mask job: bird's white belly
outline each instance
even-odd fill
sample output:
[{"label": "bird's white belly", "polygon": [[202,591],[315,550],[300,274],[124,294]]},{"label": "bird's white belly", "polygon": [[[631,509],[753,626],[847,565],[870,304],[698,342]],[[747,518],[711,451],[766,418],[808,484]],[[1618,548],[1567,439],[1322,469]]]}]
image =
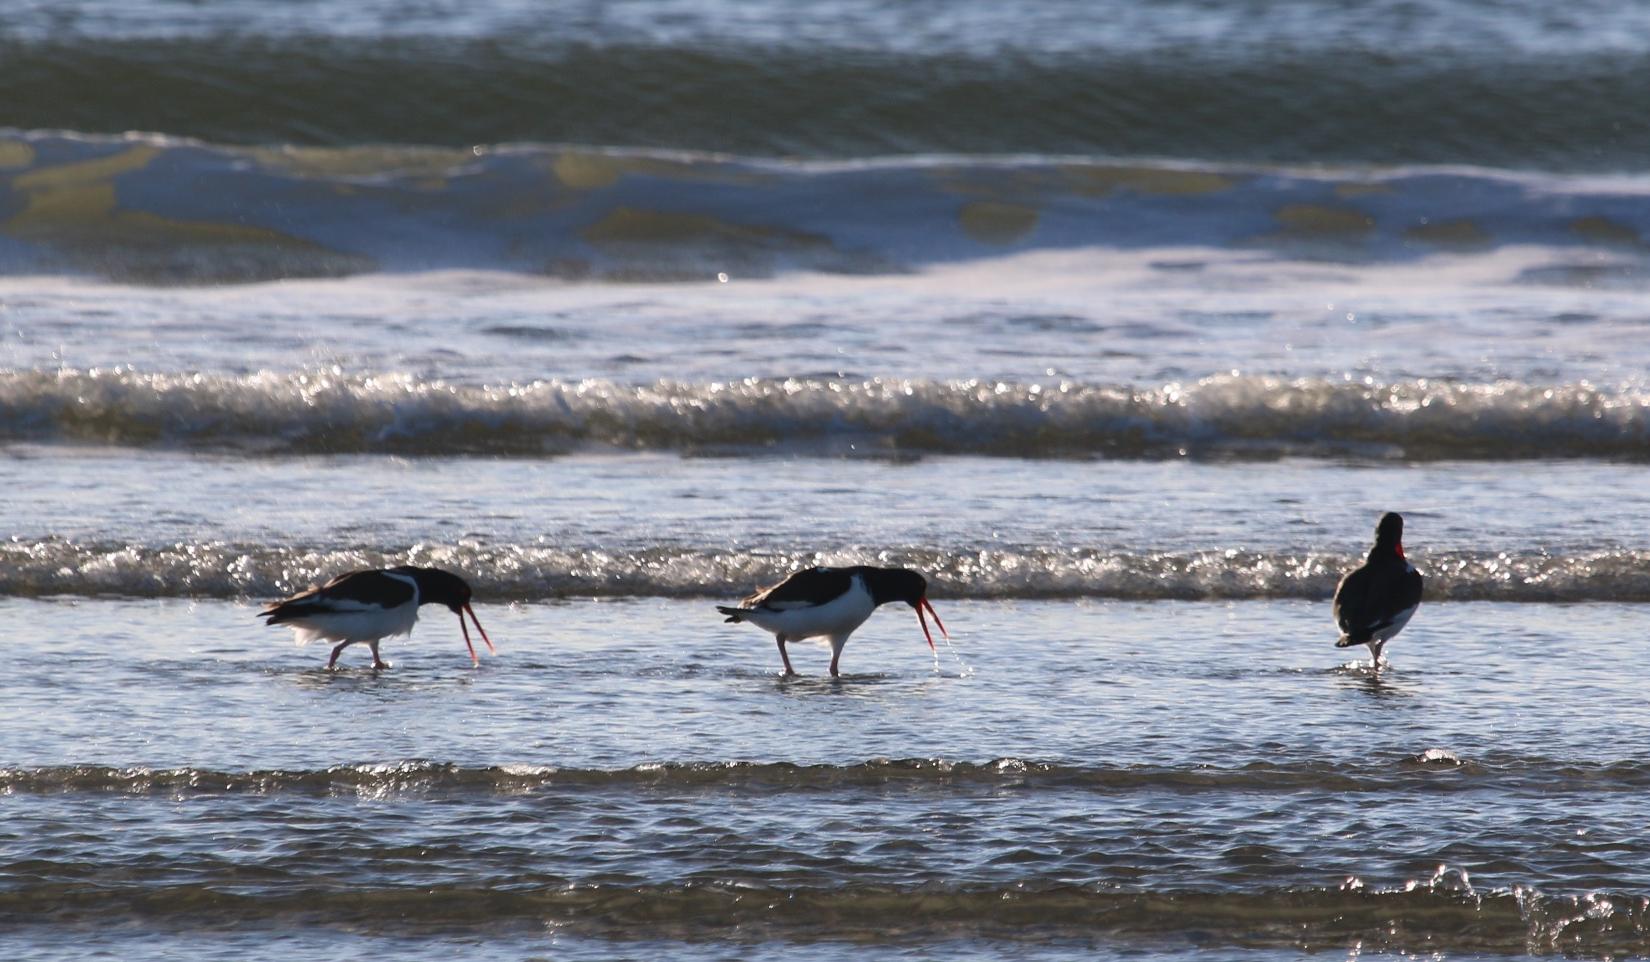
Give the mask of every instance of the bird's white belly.
[{"label": "bird's white belly", "polygon": [[417,620],[417,606],[411,603],[388,609],[368,608],[352,611],[338,611],[313,614],[287,623],[294,631],[297,644],[305,645],[318,640],[337,642],[365,642],[410,633]]},{"label": "bird's white belly", "polygon": [[857,577],[853,589],[822,605],[799,605],[776,610],[758,608],[751,611],[745,616],[749,621],[770,632],[794,640],[816,637],[845,638],[866,621],[875,609],[872,597]]}]

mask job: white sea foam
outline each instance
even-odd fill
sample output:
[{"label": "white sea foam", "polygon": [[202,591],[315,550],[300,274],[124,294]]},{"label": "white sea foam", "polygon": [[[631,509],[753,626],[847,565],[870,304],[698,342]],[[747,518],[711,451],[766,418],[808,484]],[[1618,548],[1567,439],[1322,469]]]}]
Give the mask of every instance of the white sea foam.
[{"label": "white sea foam", "polygon": [[[320,582],[346,570],[404,563],[437,566],[463,573],[486,601],[543,600],[572,596],[732,598],[791,571],[814,565],[872,564],[910,566],[929,574],[935,598],[1018,599],[1061,598],[1182,599],[1326,598],[1357,558],[1342,554],[1224,550],[1134,553],[1085,549],[853,548],[822,552],[665,547],[619,551],[527,545],[422,545],[388,551],[377,548],[313,549],[232,543],[184,543],[165,545],[95,544],[53,539],[0,542],[0,595],[103,595],[266,599]],[[1490,600],[1524,602],[1650,601],[1650,552],[1620,549],[1566,555],[1435,553],[1424,558],[1428,600]]]},{"label": "white sea foam", "polygon": [[548,381],[476,386],[395,374],[347,376],[325,372],[204,375],[91,369],[0,373],[0,438],[194,448],[236,447],[281,452],[331,452],[556,454],[581,446],[689,450],[824,446],[873,452],[938,452],[1033,457],[1211,454],[1354,454],[1422,459],[1584,457],[1637,459],[1650,456],[1650,392],[1640,387],[1526,383],[1220,376],[1153,386],[969,380],[751,378],[724,382],[628,384],[606,380]]}]

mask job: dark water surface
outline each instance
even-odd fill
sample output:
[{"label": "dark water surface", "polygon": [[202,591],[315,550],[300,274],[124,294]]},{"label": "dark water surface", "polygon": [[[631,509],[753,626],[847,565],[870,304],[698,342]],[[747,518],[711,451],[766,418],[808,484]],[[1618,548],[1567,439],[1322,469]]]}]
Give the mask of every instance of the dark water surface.
[{"label": "dark water surface", "polygon": [[1631,113],[1648,89],[1639,65],[1650,43],[1650,19],[1637,5],[1591,0],[1557,9],[1536,0],[1339,3],[1083,3],[1059,0],[1009,7],[983,2],[645,2],[568,4],[377,2],[189,3],[25,0],[0,27],[0,125],[107,133],[141,129],[236,143],[344,144],[397,142],[461,146],[526,141],[678,148],[751,154],[842,157],[935,152],[1142,155],[1228,162],[1463,163],[1556,170],[1639,170],[1650,130]]}]

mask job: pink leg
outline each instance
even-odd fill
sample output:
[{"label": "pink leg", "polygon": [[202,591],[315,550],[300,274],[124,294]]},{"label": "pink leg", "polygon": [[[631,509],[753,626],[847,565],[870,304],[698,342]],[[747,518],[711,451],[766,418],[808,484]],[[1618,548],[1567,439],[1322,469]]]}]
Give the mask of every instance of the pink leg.
[{"label": "pink leg", "polygon": [[794,670],[789,660],[786,645],[786,639],[784,635],[777,635],[776,640],[785,668],[785,676],[789,677],[797,674]]},{"label": "pink leg", "polygon": [[343,642],[332,649],[331,655],[326,667],[328,671],[336,669],[336,662],[342,652],[352,642]]}]

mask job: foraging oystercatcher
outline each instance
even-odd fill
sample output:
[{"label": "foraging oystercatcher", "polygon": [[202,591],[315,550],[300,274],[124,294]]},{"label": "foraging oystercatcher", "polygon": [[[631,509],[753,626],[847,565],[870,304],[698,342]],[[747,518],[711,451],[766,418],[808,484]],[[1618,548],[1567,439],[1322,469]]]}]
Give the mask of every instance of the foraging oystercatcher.
[{"label": "foraging oystercatcher", "polygon": [[831,676],[839,677],[838,660],[848,637],[867,620],[878,605],[902,601],[915,609],[931,650],[935,647],[924,616],[925,606],[946,638],[950,638],[938,615],[926,598],[927,580],[920,574],[909,569],[856,566],[843,568],[817,567],[799,571],[777,584],[757,592],[743,600],[739,607],[716,606],[733,623],[748,621],[775,635],[787,676],[795,675],[786,650],[786,642],[814,637],[827,637],[832,649]]},{"label": "foraging oystercatcher", "polygon": [[410,633],[416,621],[418,609],[423,604],[440,603],[458,615],[463,635],[473,663],[480,663],[463,618],[467,612],[491,653],[497,653],[469,604],[473,592],[465,580],[444,570],[403,565],[387,569],[358,570],[343,574],[322,585],[267,605],[260,613],[268,625],[286,624],[293,629],[299,646],[320,639],[340,642],[332,650],[326,669],[333,670],[340,653],[351,644],[366,643],[372,652],[374,669],[391,667],[379,656],[379,643],[386,637]]},{"label": "foraging oystercatcher", "polygon": [[1398,513],[1387,512],[1379,521],[1374,545],[1364,565],[1346,575],[1337,588],[1333,604],[1334,617],[1343,634],[1335,645],[1340,648],[1367,643],[1372,654],[1372,670],[1379,671],[1384,644],[1400,632],[1414,614],[1422,598],[1423,578],[1407,560],[1402,549],[1403,519]]}]

